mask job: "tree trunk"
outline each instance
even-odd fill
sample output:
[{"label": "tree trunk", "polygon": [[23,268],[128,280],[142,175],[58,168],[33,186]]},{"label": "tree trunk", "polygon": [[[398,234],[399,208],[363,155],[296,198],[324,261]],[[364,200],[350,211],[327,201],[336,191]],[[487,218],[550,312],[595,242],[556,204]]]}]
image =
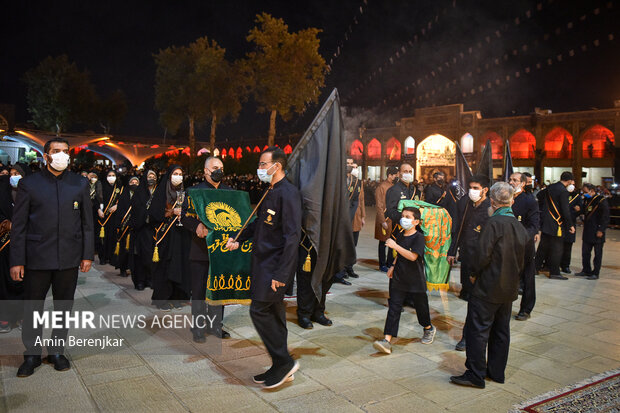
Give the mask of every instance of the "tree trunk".
[{"label": "tree trunk", "polygon": [[190,161],[194,159],[196,155],[196,142],[194,129],[194,125],[195,121],[193,116],[189,116],[189,139],[190,157]]},{"label": "tree trunk", "polygon": [[213,153],[215,149],[216,128],[217,122],[217,114],[215,110],[213,110],[212,113],[211,131],[210,134],[210,148],[209,148],[211,156],[213,156]]},{"label": "tree trunk", "polygon": [[277,111],[273,108],[270,115],[270,125],[268,139],[268,146],[274,146],[275,142],[276,126],[276,121]]},{"label": "tree trunk", "polygon": [[56,123],[56,136],[59,137],[61,133],[61,125],[58,123]]}]

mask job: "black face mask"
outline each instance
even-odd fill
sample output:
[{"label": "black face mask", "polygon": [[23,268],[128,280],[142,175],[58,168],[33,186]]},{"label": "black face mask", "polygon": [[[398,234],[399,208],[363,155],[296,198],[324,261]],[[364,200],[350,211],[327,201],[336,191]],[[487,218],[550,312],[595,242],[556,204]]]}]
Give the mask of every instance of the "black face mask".
[{"label": "black face mask", "polygon": [[217,169],[213,171],[212,171],[210,177],[211,175],[211,180],[217,183],[218,182],[219,182],[223,179],[224,175],[224,173],[222,169]]},{"label": "black face mask", "polygon": [[438,179],[436,182],[437,185],[442,186],[444,185],[444,180],[442,179]]},{"label": "black face mask", "polygon": [[135,191],[137,190],[139,185],[135,184],[131,184],[130,183],[129,188],[131,191]]},{"label": "black face mask", "polygon": [[353,166],[351,165],[347,165],[347,169],[346,169],[348,174],[350,174],[352,172],[353,168]]},{"label": "black face mask", "polygon": [[151,186],[155,185],[157,181],[155,180],[157,179],[147,179],[147,182],[149,186]]},{"label": "black face mask", "polygon": [[525,184],[524,189],[526,193],[530,193],[533,192],[533,188],[532,185],[526,185]]}]

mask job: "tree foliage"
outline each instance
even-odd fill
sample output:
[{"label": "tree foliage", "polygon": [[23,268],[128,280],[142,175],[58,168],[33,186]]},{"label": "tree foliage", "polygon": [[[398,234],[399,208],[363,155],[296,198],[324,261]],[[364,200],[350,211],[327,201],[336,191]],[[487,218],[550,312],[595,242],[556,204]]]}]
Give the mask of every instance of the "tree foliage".
[{"label": "tree foliage", "polygon": [[77,124],[88,124],[91,120],[96,97],[95,89],[90,80],[89,72],[78,69],[75,63],[70,62],[66,54],[56,57],[47,57],[36,67],[27,71],[24,77],[27,87],[27,95],[28,111],[32,117],[32,122],[38,127],[45,130],[53,130],[58,134]]},{"label": "tree foliage", "polygon": [[211,145],[214,146],[216,124],[227,116],[236,117],[240,110],[248,83],[243,75],[243,65],[239,63],[230,64],[225,57],[225,50],[215,42],[203,37],[187,46],[178,47],[174,46],[161,50],[154,56],[157,67],[156,72],[156,106],[160,113],[160,118],[164,126],[175,132],[183,122],[188,122],[190,153],[192,158],[196,156],[195,131],[196,124],[212,119],[211,138]]},{"label": "tree foliage", "polygon": [[325,61],[318,51],[320,42],[318,38],[319,29],[310,28],[290,34],[287,26],[282,19],[275,18],[265,12],[256,16],[256,26],[250,30],[246,40],[255,44],[255,50],[247,55],[248,66],[251,71],[253,83],[253,95],[258,105],[259,113],[270,112],[270,124],[268,142],[270,146],[274,144],[276,117],[278,113],[284,120],[290,119],[293,113],[301,114],[310,103],[316,103],[320,94],[320,90],[324,85],[326,66]]},{"label": "tree foliage", "polygon": [[97,104],[96,113],[98,118],[97,120],[100,126],[103,128],[104,134],[109,135],[112,128],[118,127],[124,119],[127,112],[127,104],[125,96],[122,90],[118,89],[105,98],[97,100]]}]

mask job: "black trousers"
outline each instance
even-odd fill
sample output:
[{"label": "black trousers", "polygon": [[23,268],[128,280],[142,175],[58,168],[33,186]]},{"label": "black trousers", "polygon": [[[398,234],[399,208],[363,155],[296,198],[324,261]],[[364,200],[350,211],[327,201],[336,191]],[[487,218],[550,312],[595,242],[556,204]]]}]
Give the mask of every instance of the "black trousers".
[{"label": "black trousers", "polygon": [[536,301],[535,280],[536,267],[535,262],[535,244],[533,240],[531,240],[526,245],[524,264],[524,267],[521,273],[521,278],[523,285],[523,292],[520,307],[520,312],[522,312],[530,314],[533,310]]},{"label": "black trousers", "polygon": [[468,251],[461,250],[459,257],[461,263],[460,280],[462,287],[460,294],[462,298],[468,299],[470,293],[473,288],[473,285],[469,277],[472,275],[472,264],[470,260],[473,258]]},{"label": "black trousers", "polygon": [[179,302],[182,300],[187,299],[187,295],[180,287],[180,285],[172,281],[168,277],[168,268],[171,264],[171,260],[164,260],[155,264],[152,280],[153,293],[152,296],[152,301],[154,305],[159,307],[171,302]]},{"label": "black trousers", "polygon": [[386,252],[386,246],[385,241],[379,241],[378,250],[379,265],[381,266],[385,266],[389,267],[392,265],[393,261],[393,254],[392,249],[388,248],[387,255]]},{"label": "black trousers", "polygon": [[220,305],[207,305],[205,300],[209,266],[209,261],[194,261],[190,260],[189,264],[192,286],[191,301],[192,314],[196,320],[198,316],[206,317],[206,325],[205,332],[210,334],[221,335],[223,324],[224,306]]},{"label": "black trousers", "polygon": [[483,383],[487,375],[497,382],[503,382],[505,378],[505,370],[509,353],[510,335],[510,323],[512,303],[495,304],[484,301],[474,296],[470,296],[464,333],[466,341],[466,367],[475,377],[477,383]]},{"label": "black trousers", "polygon": [[[587,274],[599,275],[602,263],[603,246],[603,242],[595,243],[589,243],[585,241],[582,241],[582,263],[583,267],[582,271]],[[591,262],[591,257],[592,249],[594,249],[594,254],[593,267],[592,269]]]},{"label": "black trousers", "polygon": [[541,240],[536,255],[536,268],[541,269],[545,263],[551,275],[560,275],[560,263],[563,251],[564,243],[563,238],[543,233],[541,236]]},{"label": "black trousers", "polygon": [[572,254],[572,250],[573,242],[565,242],[563,243],[563,247],[562,256],[560,262],[560,268],[562,269],[571,267],[570,266],[571,258]]},{"label": "black trousers", "polygon": [[286,306],[283,300],[272,302],[264,302],[252,300],[250,307],[250,313],[251,319],[272,360],[273,367],[278,368],[282,367],[293,362],[292,358],[288,351],[287,342],[288,331],[286,325]]},{"label": "black trousers", "polygon": [[[42,326],[34,327],[33,312],[43,312],[45,299],[51,285],[55,311],[67,312],[72,310],[74,297],[78,278],[78,268],[74,268],[62,270],[30,270],[26,268],[24,276],[24,318],[22,328],[22,340],[26,349],[24,355],[40,356],[42,352],[41,342],[37,344],[37,337],[42,338]],[[53,329],[51,336],[52,344],[47,347],[48,354],[63,354],[68,332],[67,328]]]},{"label": "black trousers", "polygon": [[[297,312],[298,318],[317,318],[324,315],[325,309],[326,295],[332,284],[332,280],[323,280],[322,285],[322,291],[321,300],[317,299],[311,284],[313,272],[306,272],[302,270],[308,253],[302,247],[299,250],[298,264],[296,276],[297,294]],[[312,270],[316,263],[316,252],[313,248],[310,252]]]},{"label": "black trousers", "polygon": [[145,264],[143,258],[139,254],[134,254],[133,257],[134,267],[132,273],[132,280],[136,288],[139,283],[146,285],[152,284],[152,273],[153,263]]},{"label": "black trousers", "polygon": [[397,337],[401,313],[405,299],[413,298],[417,317],[419,324],[423,327],[427,327],[431,325],[430,312],[429,310],[428,299],[426,292],[416,293],[403,291],[393,287],[390,280],[388,307],[388,313],[386,319],[384,330],[384,335],[390,335],[393,337]]}]

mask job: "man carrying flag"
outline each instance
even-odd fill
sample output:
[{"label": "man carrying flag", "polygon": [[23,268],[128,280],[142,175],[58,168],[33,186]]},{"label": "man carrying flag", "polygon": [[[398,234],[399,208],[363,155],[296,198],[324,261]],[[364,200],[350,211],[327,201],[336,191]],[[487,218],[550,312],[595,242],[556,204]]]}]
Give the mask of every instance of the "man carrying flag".
[{"label": "man carrying flag", "polygon": [[284,171],[287,165],[286,155],[279,147],[269,147],[261,154],[257,175],[261,181],[270,185],[257,208],[256,219],[238,234],[237,239],[229,238],[225,248],[232,251],[239,248],[240,243],[253,237],[251,296],[250,316],[257,331],[272,358],[272,366],[264,373],[254,376],[254,382],[264,384],[267,389],[278,387],[289,379],[299,369],[299,364],[289,354],[287,346],[287,333],[284,294],[289,284],[293,282],[298,258],[298,249],[301,238],[302,202],[300,193],[296,187],[287,180]]}]

